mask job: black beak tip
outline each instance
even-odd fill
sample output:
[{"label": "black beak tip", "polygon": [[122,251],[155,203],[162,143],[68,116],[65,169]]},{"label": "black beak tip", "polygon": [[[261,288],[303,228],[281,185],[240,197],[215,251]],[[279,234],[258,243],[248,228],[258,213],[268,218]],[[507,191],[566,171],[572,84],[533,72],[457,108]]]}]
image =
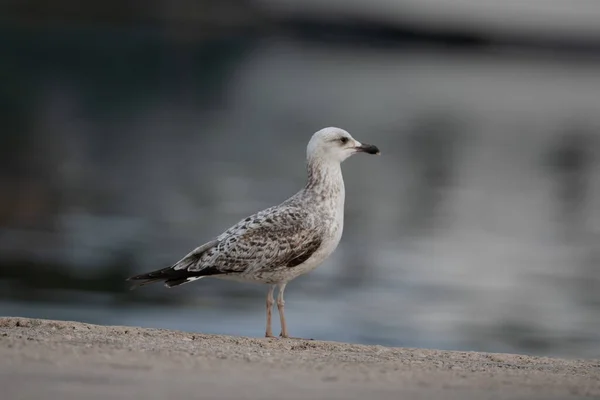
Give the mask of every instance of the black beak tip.
[{"label": "black beak tip", "polygon": [[379,155],[381,154],[380,151],[377,146],[374,145],[364,144],[360,147],[360,151],[364,152],[368,154]]}]

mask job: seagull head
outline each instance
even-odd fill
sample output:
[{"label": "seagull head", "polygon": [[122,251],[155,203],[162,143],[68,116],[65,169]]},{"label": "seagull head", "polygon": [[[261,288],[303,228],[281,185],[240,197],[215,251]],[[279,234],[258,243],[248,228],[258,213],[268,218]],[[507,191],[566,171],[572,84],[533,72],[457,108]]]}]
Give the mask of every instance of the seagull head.
[{"label": "seagull head", "polygon": [[380,154],[379,149],[374,145],[362,143],[353,138],[348,132],[342,129],[334,127],[326,127],[314,133],[309,142],[307,148],[307,157],[310,159],[319,159],[323,161],[331,161],[340,163],[355,153]]}]

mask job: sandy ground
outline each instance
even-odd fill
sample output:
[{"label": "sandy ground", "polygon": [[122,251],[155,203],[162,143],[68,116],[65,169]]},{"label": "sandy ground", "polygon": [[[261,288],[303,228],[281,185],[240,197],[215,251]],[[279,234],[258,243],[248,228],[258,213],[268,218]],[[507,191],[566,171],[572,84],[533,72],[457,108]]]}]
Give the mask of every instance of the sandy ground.
[{"label": "sandy ground", "polygon": [[101,326],[80,323],[20,318],[0,318],[0,396],[3,400],[24,399],[165,399],[169,398],[226,399],[378,399],[555,399],[600,398],[600,360],[569,360],[533,357],[520,355],[396,348],[289,339],[261,339],[115,326]]}]

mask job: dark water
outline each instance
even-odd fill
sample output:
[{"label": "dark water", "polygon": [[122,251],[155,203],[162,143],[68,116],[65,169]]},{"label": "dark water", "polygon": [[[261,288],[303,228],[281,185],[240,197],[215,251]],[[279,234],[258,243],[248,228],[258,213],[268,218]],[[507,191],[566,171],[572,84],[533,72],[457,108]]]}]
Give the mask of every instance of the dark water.
[{"label": "dark water", "polygon": [[600,228],[600,175],[597,164],[600,99],[600,62],[504,51],[472,52],[409,47],[380,49],[309,42],[284,36],[215,38],[201,42],[177,42],[150,31],[102,30],[28,32],[6,28],[0,42],[6,56],[0,67],[3,131],[0,135],[0,271],[2,275],[0,314],[69,319],[108,324],[126,324],[256,336],[263,335],[265,287],[205,280],[172,291],[159,287],[129,292],[122,279],[132,273],[167,265],[248,214],[282,201],[305,184],[304,150],[311,133],[325,126],[343,126],[359,140],[379,145],[382,157],[354,157],[343,164],[347,191],[345,232],[338,250],[320,269],[288,285],[286,311],[292,335],[330,340],[467,350],[504,351],[576,357],[600,357],[600,277],[598,235]]}]

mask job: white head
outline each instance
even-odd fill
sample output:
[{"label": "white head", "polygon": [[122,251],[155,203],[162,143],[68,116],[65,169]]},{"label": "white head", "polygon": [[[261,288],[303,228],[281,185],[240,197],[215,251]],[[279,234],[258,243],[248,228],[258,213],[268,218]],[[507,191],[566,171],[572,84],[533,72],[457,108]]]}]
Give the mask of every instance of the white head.
[{"label": "white head", "polygon": [[379,149],[373,145],[361,143],[353,138],[348,132],[342,129],[334,127],[329,127],[320,130],[313,134],[307,146],[307,159],[317,159],[321,161],[331,161],[340,163],[352,155],[361,152],[372,154],[380,154]]}]

